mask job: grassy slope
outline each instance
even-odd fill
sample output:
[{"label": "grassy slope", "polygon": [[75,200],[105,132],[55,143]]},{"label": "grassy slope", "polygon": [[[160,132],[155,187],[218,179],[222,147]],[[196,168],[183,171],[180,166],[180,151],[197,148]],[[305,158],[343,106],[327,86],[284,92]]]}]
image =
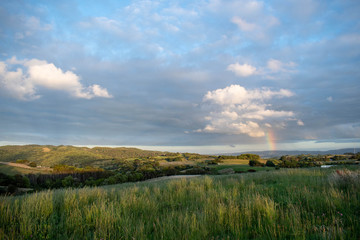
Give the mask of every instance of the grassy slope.
[{"label": "grassy slope", "polygon": [[82,166],[90,165],[100,161],[108,160],[113,158],[120,159],[144,157],[150,157],[157,156],[164,153],[155,151],[147,151],[134,148],[108,148],[100,147],[92,148],[68,146],[53,146],[27,145],[25,146],[4,146],[0,147],[0,161],[9,162],[14,162],[19,159],[26,160],[42,165],[51,167],[60,164],[74,165],[75,164]]},{"label": "grassy slope", "polygon": [[348,185],[343,189],[331,184],[328,175],[334,173],[334,169],[317,169],[295,169],[226,176],[205,176],[192,179],[172,180],[150,183],[130,183],[99,188],[69,189],[42,192],[18,197],[0,197],[0,238],[19,239],[168,239],[360,239],[360,192],[358,184]]},{"label": "grassy slope", "polygon": [[0,173],[3,173],[8,175],[23,174],[48,174],[52,172],[48,171],[47,171],[39,169],[33,168],[35,169],[28,169],[17,167],[0,164]]}]

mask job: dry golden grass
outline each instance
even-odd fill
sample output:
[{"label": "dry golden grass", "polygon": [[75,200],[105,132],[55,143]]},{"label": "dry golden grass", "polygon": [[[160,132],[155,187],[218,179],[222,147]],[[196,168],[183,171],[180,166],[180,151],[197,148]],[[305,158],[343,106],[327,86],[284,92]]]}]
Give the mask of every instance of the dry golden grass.
[{"label": "dry golden grass", "polygon": [[42,149],[44,153],[45,152],[50,152],[52,150],[46,147]]}]

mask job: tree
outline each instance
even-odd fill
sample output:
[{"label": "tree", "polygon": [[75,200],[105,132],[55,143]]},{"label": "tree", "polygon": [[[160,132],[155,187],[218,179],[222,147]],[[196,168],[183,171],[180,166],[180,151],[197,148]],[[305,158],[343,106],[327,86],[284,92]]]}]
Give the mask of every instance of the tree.
[{"label": "tree", "polygon": [[15,185],[18,187],[23,187],[27,188],[30,187],[30,181],[28,177],[20,175],[21,174],[16,174],[14,177],[15,181]]},{"label": "tree", "polygon": [[257,160],[250,160],[249,163],[250,166],[264,166],[264,164]]},{"label": "tree", "polygon": [[64,187],[72,187],[74,183],[74,178],[72,176],[69,176],[65,177],[62,181],[63,188]]},{"label": "tree", "polygon": [[276,167],[276,166],[273,161],[269,160],[268,160],[265,165],[268,167]]},{"label": "tree", "polygon": [[256,154],[242,154],[236,157],[239,159],[254,160],[260,160],[260,156]]},{"label": "tree", "polygon": [[108,185],[115,184],[117,183],[117,180],[115,176],[110,176],[109,178],[105,179],[104,184],[110,184]]}]

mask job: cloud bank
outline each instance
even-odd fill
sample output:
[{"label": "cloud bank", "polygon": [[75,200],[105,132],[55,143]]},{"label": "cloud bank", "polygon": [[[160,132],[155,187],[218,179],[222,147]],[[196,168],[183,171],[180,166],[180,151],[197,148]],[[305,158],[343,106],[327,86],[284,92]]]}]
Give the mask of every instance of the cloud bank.
[{"label": "cloud bank", "polygon": [[[112,97],[107,90],[99,85],[95,84],[88,87],[83,86],[80,81],[80,77],[71,71],[64,71],[53,64],[43,60],[34,59],[28,60],[17,60],[14,56],[13,58],[0,62],[0,76],[1,92],[19,100],[32,100],[40,98],[40,95],[38,94],[39,88],[62,91],[66,92],[73,97],[78,98],[90,99],[96,97],[110,98]],[[17,66],[16,70],[8,70],[13,68]]]},{"label": "cloud bank", "polygon": [[[272,104],[270,103],[272,99],[292,97],[294,93],[286,89],[282,89],[275,91],[266,88],[249,90],[239,85],[232,85],[225,88],[212,91],[209,91],[203,98],[204,105],[211,109],[210,113],[204,119],[209,123],[202,129],[195,130],[198,132],[202,132],[226,134],[245,134],[251,137],[261,137],[265,136],[266,129],[276,127],[273,123],[294,120],[295,113],[293,111],[277,110],[272,109]],[[302,121],[298,119],[298,125],[303,125]]]}]

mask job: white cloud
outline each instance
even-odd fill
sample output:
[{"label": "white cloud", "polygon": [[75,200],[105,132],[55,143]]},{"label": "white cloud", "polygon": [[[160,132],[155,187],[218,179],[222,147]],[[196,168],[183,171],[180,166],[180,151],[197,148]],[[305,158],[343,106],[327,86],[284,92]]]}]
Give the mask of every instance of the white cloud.
[{"label": "white cloud", "polygon": [[230,64],[227,68],[227,70],[234,72],[237,76],[242,77],[247,77],[255,74],[256,72],[256,68],[248,64],[242,64],[242,65],[237,62],[233,64]]},{"label": "white cloud", "polygon": [[296,72],[296,68],[297,64],[291,61],[287,62],[283,62],[279,60],[270,58],[267,62],[265,66],[260,66],[258,69],[254,66],[250,65],[246,63],[244,64],[240,64],[237,62],[233,64],[228,65],[227,68],[228,71],[231,71],[236,75],[240,77],[247,77],[255,74],[264,77],[264,78],[273,80],[282,79],[288,78],[289,75]]},{"label": "white cloud", "polygon": [[[260,137],[265,136],[266,129],[274,126],[268,122],[275,121],[273,122],[285,121],[295,116],[295,113],[291,111],[277,110],[271,109],[272,106],[270,100],[277,98],[281,98],[290,97],[294,95],[290,90],[282,89],[275,91],[267,88],[248,90],[239,85],[232,85],[223,89],[219,89],[212,91],[210,91],[203,97],[203,104],[213,110],[203,119],[209,123],[202,129],[199,129],[195,132],[203,132],[229,134],[245,134],[251,137]],[[303,122],[299,119],[298,123],[299,125]]]},{"label": "white cloud", "polygon": [[290,62],[286,63],[282,62],[279,60],[274,59],[270,59],[267,63],[267,67],[270,71],[271,72],[291,72],[292,70],[296,65],[294,62]]},{"label": "white cloud", "polygon": [[21,100],[31,100],[41,97],[37,95],[36,94],[35,86],[29,81],[28,82],[26,78],[24,78],[23,70],[20,68],[18,68],[14,71],[8,71],[7,66],[5,62],[0,62],[0,92]]},{"label": "white cloud", "polygon": [[254,101],[260,101],[276,97],[281,98],[286,97],[290,97],[294,95],[294,93],[286,89],[281,89],[278,91],[274,91],[267,88],[258,89],[252,90],[248,90],[243,87],[239,85],[232,85],[223,89],[219,89],[212,91],[210,91],[204,96],[203,101],[206,102],[208,101],[220,105],[229,105],[240,104],[239,107],[245,106],[248,108],[253,108],[257,106],[251,106],[250,102],[251,103]]},{"label": "white cloud", "polygon": [[89,92],[92,92],[94,96],[107,98],[111,98],[112,97],[105,88],[103,88],[100,86],[96,84],[93,85],[89,87],[92,90]]},{"label": "white cloud", "polygon": [[231,21],[235,24],[243,31],[251,31],[255,30],[257,26],[255,25],[257,24],[250,23],[244,20],[239,17],[233,17]]},{"label": "white cloud", "polygon": [[332,102],[333,101],[333,97],[331,96],[327,97],[326,99],[328,102]]},{"label": "white cloud", "polygon": [[[93,85],[86,88],[81,84],[79,76],[69,70],[65,72],[51,63],[47,63],[46,61],[36,59],[28,60],[18,60],[14,57],[4,62],[0,62],[0,81],[1,87],[9,96],[22,100],[32,100],[40,97],[37,93],[37,87],[68,92],[72,97],[90,99],[94,97],[100,97],[111,98],[112,96],[108,93],[106,89],[96,84]],[[15,64],[19,66],[15,71],[9,71],[8,67],[12,68]]]},{"label": "white cloud", "polygon": [[304,126],[304,122],[302,120],[298,120],[297,123],[297,125],[302,126]]}]

